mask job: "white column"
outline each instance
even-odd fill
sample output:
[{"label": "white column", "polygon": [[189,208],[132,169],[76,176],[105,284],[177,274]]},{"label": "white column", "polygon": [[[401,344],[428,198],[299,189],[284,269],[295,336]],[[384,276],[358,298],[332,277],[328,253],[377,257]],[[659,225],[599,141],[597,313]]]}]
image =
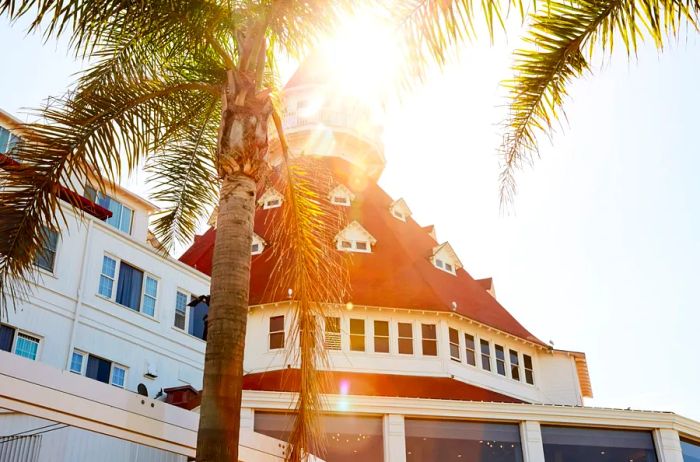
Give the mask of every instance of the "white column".
[{"label": "white column", "polygon": [[545,461],[541,429],[539,422],[531,421],[525,421],[520,424],[521,442],[523,450],[524,462],[543,462]]},{"label": "white column", "polygon": [[677,431],[669,429],[656,429],[654,432],[654,440],[660,462],[683,462],[682,452],[679,435]]},{"label": "white column", "polygon": [[254,410],[251,408],[241,408],[240,413],[240,426],[241,430],[246,430],[253,431],[254,427]]},{"label": "white column", "polygon": [[405,433],[404,419],[403,415],[389,414],[384,416],[383,425],[384,458],[385,462],[406,462]]}]

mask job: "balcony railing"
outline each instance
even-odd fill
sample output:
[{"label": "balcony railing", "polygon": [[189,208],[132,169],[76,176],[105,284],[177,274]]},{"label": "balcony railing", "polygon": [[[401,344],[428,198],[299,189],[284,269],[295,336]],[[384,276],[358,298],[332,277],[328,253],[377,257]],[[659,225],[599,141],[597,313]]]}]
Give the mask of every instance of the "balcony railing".
[{"label": "balcony railing", "polygon": [[284,114],[283,121],[283,126],[285,130],[295,129],[307,126],[315,126],[320,124],[329,127],[341,129],[369,142],[379,149],[382,149],[382,128],[378,125],[371,122],[371,116],[368,112],[354,111],[341,111],[326,109],[322,109],[312,114],[306,114],[302,115],[299,111],[291,111]]}]

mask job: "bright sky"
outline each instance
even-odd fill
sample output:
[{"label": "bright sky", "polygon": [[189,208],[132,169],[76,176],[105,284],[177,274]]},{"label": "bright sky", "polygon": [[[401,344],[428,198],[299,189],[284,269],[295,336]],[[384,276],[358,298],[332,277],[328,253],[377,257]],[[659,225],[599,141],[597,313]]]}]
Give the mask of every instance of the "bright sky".
[{"label": "bright sky", "polygon": [[[468,271],[475,277],[494,276],[498,298],[523,324],[544,341],[552,340],[557,348],[585,351],[587,355],[595,397],[588,405],[673,411],[700,421],[700,368],[696,365],[700,311],[697,300],[700,251],[700,159],[697,139],[700,98],[697,82],[700,41],[696,35],[658,55],[651,47],[641,47],[638,60],[629,64],[623,55],[617,55],[600,70],[573,86],[567,108],[568,126],[542,147],[542,159],[520,175],[514,214],[504,215],[499,211],[497,183],[499,134],[504,102],[500,80],[509,76],[510,51],[518,42],[515,32],[507,42],[469,44],[444,72],[435,71],[425,85],[390,107],[386,121],[385,139],[387,166],[379,183],[394,197],[404,197],[421,225],[435,224],[439,240],[450,240]],[[21,27],[10,27],[0,19],[0,41],[3,45],[4,72],[0,73],[0,107],[24,120],[22,108],[38,106],[45,97],[62,93],[80,66],[52,43],[43,46],[39,37],[25,37]]]}]

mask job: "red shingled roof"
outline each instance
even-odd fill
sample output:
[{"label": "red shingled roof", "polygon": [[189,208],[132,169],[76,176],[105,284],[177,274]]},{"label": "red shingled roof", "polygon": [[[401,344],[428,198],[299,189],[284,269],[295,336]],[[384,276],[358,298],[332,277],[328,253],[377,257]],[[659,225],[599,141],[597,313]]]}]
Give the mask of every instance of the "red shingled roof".
[{"label": "red shingled roof", "polygon": [[[377,306],[429,311],[453,312],[453,302],[457,304],[456,313],[529,341],[546,346],[526,329],[477,282],[463,268],[457,271],[456,276],[435,268],[429,259],[437,243],[410,217],[405,223],[393,217],[389,211],[393,199],[376,184],[360,173],[344,160],[335,158],[325,158],[338,182],[347,186],[357,196],[350,207],[341,207],[347,214],[347,222],[358,221],[378,242],[372,246],[372,253],[353,253],[350,265],[350,300],[356,305]],[[267,250],[252,259],[250,304],[255,305],[287,300],[286,289],[281,288],[276,292],[268,290],[268,281],[274,267],[276,254]],[[180,261],[210,275],[214,241],[217,230],[212,228],[196,238],[194,244],[181,256]],[[261,210],[256,211],[255,232],[273,246],[270,229],[275,223],[275,216],[280,209]]]},{"label": "red shingled roof", "polygon": [[[322,371],[321,383],[325,384],[323,391],[324,394],[359,396],[372,396],[473,401],[516,403],[524,402],[515,398],[446,377],[433,377],[335,371]],[[298,392],[300,380],[299,369],[285,369],[249,374],[243,376],[243,389],[253,391]],[[202,395],[192,395],[189,388],[178,387],[166,390],[168,394],[166,402],[188,409],[196,408],[199,404]],[[183,393],[188,393],[188,400],[182,400]]]}]

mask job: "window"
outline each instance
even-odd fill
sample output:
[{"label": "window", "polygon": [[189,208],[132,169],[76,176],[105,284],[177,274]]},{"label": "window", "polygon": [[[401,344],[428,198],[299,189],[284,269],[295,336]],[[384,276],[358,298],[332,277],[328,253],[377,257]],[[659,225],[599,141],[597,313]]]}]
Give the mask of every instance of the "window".
[{"label": "window", "polygon": [[16,354],[17,355],[32,360],[37,360],[40,339],[32,335],[19,331],[12,327],[5,325],[0,325],[0,350]]},{"label": "window", "polygon": [[5,154],[10,152],[15,145],[20,139],[14,135],[4,128],[0,126],[0,154]]},{"label": "window", "polygon": [[497,373],[504,376],[506,375],[505,360],[505,354],[503,346],[495,344],[495,348],[496,358]]},{"label": "window", "polygon": [[[448,420],[426,420],[410,418],[405,418],[406,462],[439,462],[448,461],[483,462],[522,462],[523,458],[520,437],[520,430],[517,424]],[[566,462],[571,462],[567,459],[560,459]],[[596,462],[600,459],[589,459]]]},{"label": "window", "polygon": [[15,354],[28,359],[35,360],[37,356],[38,348],[40,340],[39,339],[20,332],[18,332],[15,344]]},{"label": "window", "polygon": [[449,327],[450,356],[453,361],[461,362],[460,352],[459,339],[459,334],[457,330]]},{"label": "window", "polygon": [[529,355],[523,354],[523,359],[525,374],[525,379],[527,383],[533,385],[534,381],[533,368],[532,359]]},{"label": "window", "polygon": [[398,323],[398,338],[399,354],[413,354],[413,327],[411,323]]},{"label": "window", "polygon": [[116,261],[108,256],[104,256],[103,261],[99,285],[98,293],[108,298],[112,298],[113,285],[115,277],[116,269]]},{"label": "window", "polygon": [[365,351],[365,319],[350,319],[350,351]]},{"label": "window", "polygon": [[340,322],[340,318],[336,317],[325,317],[325,348],[329,350],[341,350]]},{"label": "window", "polygon": [[514,350],[510,349],[509,351],[510,363],[511,374],[511,378],[515,380],[520,381],[519,359],[518,352]]},{"label": "window", "polygon": [[256,255],[261,253],[261,247],[259,243],[253,243],[251,247],[251,253],[252,255]]},{"label": "window", "polygon": [[187,318],[187,303],[188,297],[184,292],[177,291],[176,295],[175,314],[175,318],[174,323],[175,327],[180,329],[185,330]]},{"label": "window", "polygon": [[425,356],[437,356],[437,345],[436,326],[433,324],[422,324],[421,328],[422,338],[422,354]]},{"label": "window", "polygon": [[270,199],[265,202],[264,207],[265,209],[276,208],[280,206],[281,205],[281,201],[278,199]]},{"label": "window", "polygon": [[610,461],[657,462],[656,453],[651,432],[609,429],[560,427],[542,425],[541,430],[545,461],[550,462],[564,461],[569,462]]},{"label": "window", "polygon": [[58,239],[58,233],[51,229],[42,226],[42,234],[41,239],[42,243],[42,247],[36,257],[34,264],[39,267],[50,272],[54,271],[55,260],[56,256]]},{"label": "window", "polygon": [[436,259],[435,262],[435,264],[438,268],[443,269],[444,269],[444,262],[440,259]]},{"label": "window", "polygon": [[133,210],[111,197],[103,194],[97,191],[91,186],[86,186],[85,191],[85,195],[88,199],[109,210],[112,212],[112,216],[106,220],[108,224],[121,231],[130,235],[131,231],[133,214]]},{"label": "window", "polygon": [[683,460],[685,462],[700,462],[700,443],[681,438],[681,449]]},{"label": "window", "polygon": [[445,267],[444,265],[445,270],[451,273],[455,272],[454,271],[452,265],[449,263],[445,262]]},{"label": "window", "polygon": [[124,388],[126,379],[126,368],[120,365],[91,354],[88,356],[87,365],[85,369],[85,376],[104,383],[113,385],[120,388]]},{"label": "window", "polygon": [[350,205],[350,199],[347,197],[335,195],[331,198],[331,203],[338,205]]},{"label": "window", "polygon": [[335,205],[339,205],[349,207],[351,203],[355,196],[348,188],[343,185],[338,185],[329,192],[329,198],[331,203]]},{"label": "window", "polygon": [[367,251],[368,247],[368,245],[366,242],[358,241],[359,242],[355,242],[355,247],[357,250],[366,251]]},{"label": "window", "polygon": [[339,240],[339,250],[343,250],[353,252],[363,252],[367,253],[371,252],[371,248],[369,242],[365,241],[359,241]]},{"label": "window", "polygon": [[402,221],[406,221],[406,218],[402,211],[401,211],[397,209],[393,209],[392,211],[392,215],[398,219]]},{"label": "window", "polygon": [[85,353],[74,351],[72,355],[70,367],[70,372],[78,374],[84,374],[83,368]]},{"label": "window", "polygon": [[474,336],[466,333],[464,334],[465,344],[466,360],[468,364],[474,366],[476,365],[475,354],[475,340]]},{"label": "window", "polygon": [[488,341],[482,339],[480,340],[481,358],[481,363],[482,369],[489,371],[491,370],[490,349],[490,345]]},{"label": "window", "polygon": [[382,321],[374,320],[374,351],[380,353],[389,353],[389,325],[388,321]]},{"label": "window", "polygon": [[121,305],[152,317],[155,313],[158,287],[158,281],[153,277],[123,261],[119,262],[118,278],[116,276],[117,260],[108,256],[104,256],[98,292],[102,296],[112,299],[115,278],[118,282],[114,301]]},{"label": "window", "polygon": [[278,316],[270,317],[269,322],[269,350],[280,349],[284,348],[285,340],[284,319],[284,315]]}]

